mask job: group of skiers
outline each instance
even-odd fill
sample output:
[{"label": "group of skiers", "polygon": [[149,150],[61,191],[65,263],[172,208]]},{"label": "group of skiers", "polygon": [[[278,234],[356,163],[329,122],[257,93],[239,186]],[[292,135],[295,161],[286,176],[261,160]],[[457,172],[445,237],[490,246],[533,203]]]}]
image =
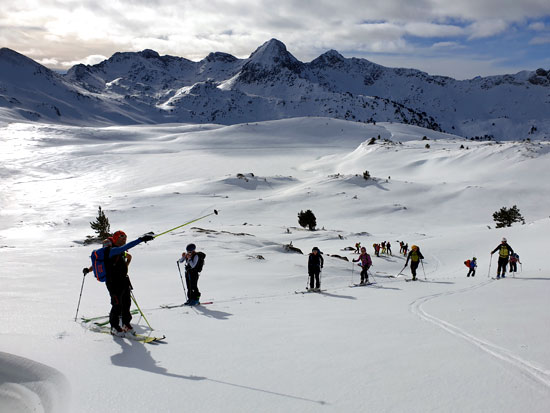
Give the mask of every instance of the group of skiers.
[{"label": "group of skiers", "polygon": [[[509,263],[511,273],[517,272],[517,263],[521,263],[519,259],[519,255],[515,253],[508,243],[506,238],[502,238],[501,244],[491,251],[491,255],[498,251],[499,255],[497,273],[496,279],[504,278],[506,273],[506,268]],[[321,252],[318,247],[314,247],[309,255],[308,265],[309,281],[310,290],[315,291],[320,291],[320,281],[319,277],[324,261]],[[408,252],[408,245],[400,240],[400,253],[402,253],[407,257],[404,269],[411,263],[410,268],[413,282],[417,280],[417,270],[419,266],[424,258],[417,245],[412,245],[411,250]],[[361,247],[360,241],[355,244],[355,252],[360,254],[357,259],[352,259],[352,262],[357,262],[361,268],[360,277],[360,285],[364,285],[369,284],[368,271],[372,265],[372,260],[365,247]],[[377,243],[373,244],[375,255],[379,256],[380,251],[391,254],[391,243],[386,241],[379,244]],[[464,263],[468,268],[467,277],[474,277],[476,272],[477,264],[477,257],[464,261]]]},{"label": "group of skiers", "polygon": [[[500,244],[495,249],[491,251],[491,257],[497,250],[499,254],[497,266],[497,272],[496,279],[505,278],[506,276],[506,269],[509,264],[509,273],[517,273],[517,264],[521,264],[518,254],[514,252],[510,245],[507,243],[507,239],[503,237]],[[469,269],[466,277],[475,276],[477,264],[477,258],[473,256],[473,258],[465,261],[464,263]]]},{"label": "group of skiers", "polygon": [[374,243],[373,246],[374,252],[377,257],[379,257],[380,253],[389,255],[391,256],[392,255],[391,244],[389,241],[384,241],[380,243]]},{"label": "group of skiers", "polygon": [[[128,273],[128,268],[132,257],[127,251],[140,243],[155,240],[151,232],[128,243],[126,234],[122,231],[116,231],[112,236],[103,241],[102,253],[104,257],[101,262],[92,260],[94,266],[83,268],[84,275],[90,272],[103,271],[105,275],[105,283],[110,296],[111,308],[109,315],[109,320],[112,334],[116,335],[135,334],[134,329],[130,323],[132,318],[130,310],[132,298],[132,286]],[[192,243],[187,245],[185,250],[177,261],[178,267],[180,263],[185,263],[185,276],[187,287],[187,300],[185,305],[198,305],[201,294],[198,288],[198,279],[204,263],[205,254],[196,250],[196,245]],[[510,272],[517,272],[517,263],[521,263],[518,256],[507,242],[507,238],[502,238],[501,242],[495,249],[491,251],[491,255],[498,251],[499,255],[496,279],[505,277],[507,265],[510,264]],[[308,284],[311,291],[321,291],[321,281],[320,276],[324,263],[323,255],[318,247],[314,247],[308,257]],[[417,268],[424,258],[417,245],[413,245],[407,255],[408,245],[400,241],[400,253],[404,253],[408,257],[402,271],[411,263],[410,268],[413,281],[417,280]],[[356,251],[360,255],[351,262],[357,262],[361,268],[359,285],[365,285],[369,283],[369,276],[368,271],[372,265],[372,260],[365,247],[361,247],[360,243],[356,243]],[[391,255],[391,243],[386,241],[379,244],[373,244],[376,256],[379,256],[380,250]],[[467,277],[475,276],[478,258],[474,257],[464,262],[468,269]],[[95,268],[101,265],[105,268]]]},{"label": "group of skiers", "polygon": [[[96,275],[100,272],[105,274],[105,284],[110,295],[111,309],[109,315],[109,321],[111,328],[111,334],[118,336],[123,336],[136,333],[131,324],[132,316],[130,310],[132,299],[132,286],[128,273],[128,267],[132,257],[127,251],[143,242],[153,241],[155,237],[150,233],[144,235],[133,241],[127,243],[127,235],[122,231],[116,231],[113,235],[103,241],[102,251],[103,259],[93,261],[92,267],[83,268],[84,277],[87,273],[94,271]],[[176,262],[185,264],[185,274],[188,292],[186,305],[197,305],[201,296],[198,286],[199,275],[204,261],[204,254],[196,251],[196,245],[192,243],[186,246],[186,251],[182,253],[182,257]],[[92,256],[97,252],[93,251]]]},{"label": "group of skiers", "polygon": [[[324,260],[321,252],[318,247],[313,247],[312,251],[308,256],[309,291],[320,292],[320,274],[324,264]],[[359,285],[365,285],[369,284],[369,278],[368,271],[372,265],[372,259],[365,247],[361,247],[360,241],[355,244],[355,252],[360,254],[358,258],[352,260],[353,263],[357,262],[361,268]],[[413,245],[407,257],[406,263],[404,268],[408,265],[410,259],[411,265],[412,280],[417,280],[416,271],[423,257],[418,246]],[[384,252],[391,254],[391,243],[386,241],[379,244],[374,244],[375,254],[379,256],[380,249],[384,247]]]}]

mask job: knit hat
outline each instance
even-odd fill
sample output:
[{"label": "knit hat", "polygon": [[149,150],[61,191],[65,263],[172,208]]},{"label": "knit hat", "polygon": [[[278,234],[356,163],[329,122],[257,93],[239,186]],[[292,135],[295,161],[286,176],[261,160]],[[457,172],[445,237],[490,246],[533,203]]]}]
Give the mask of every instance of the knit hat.
[{"label": "knit hat", "polygon": [[192,243],[186,246],[186,251],[188,252],[192,252],[196,250],[196,245]]}]

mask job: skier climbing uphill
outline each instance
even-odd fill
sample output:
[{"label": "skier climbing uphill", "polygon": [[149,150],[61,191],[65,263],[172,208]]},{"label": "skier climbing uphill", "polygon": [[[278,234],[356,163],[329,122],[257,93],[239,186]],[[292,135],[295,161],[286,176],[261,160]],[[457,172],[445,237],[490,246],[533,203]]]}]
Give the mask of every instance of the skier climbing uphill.
[{"label": "skier climbing uphill", "polygon": [[368,270],[371,266],[372,265],[372,261],[370,256],[367,252],[365,247],[361,247],[361,252],[360,256],[356,259],[351,260],[354,262],[356,262],[360,261],[359,265],[363,268],[360,274],[361,278],[360,285],[364,285],[368,283]]},{"label": "skier climbing uphill", "polygon": [[424,259],[424,258],[420,251],[418,246],[414,245],[413,245],[407,257],[405,268],[408,264],[409,260],[411,261],[411,266],[412,280],[415,281],[417,280],[416,275],[416,271],[420,263],[420,260]]},{"label": "skier climbing uphill", "polygon": [[491,253],[492,256],[496,251],[499,251],[499,255],[497,271],[497,279],[501,278],[505,278],[506,269],[508,264],[508,262],[510,255],[515,254],[513,250],[507,242],[507,238],[503,237],[500,245],[498,245]]},{"label": "skier climbing uphill", "polygon": [[477,264],[477,259],[478,258],[474,257],[470,260],[467,260],[463,263],[467,266],[469,270],[467,274],[467,277],[471,277],[470,276],[474,277],[475,275]]}]

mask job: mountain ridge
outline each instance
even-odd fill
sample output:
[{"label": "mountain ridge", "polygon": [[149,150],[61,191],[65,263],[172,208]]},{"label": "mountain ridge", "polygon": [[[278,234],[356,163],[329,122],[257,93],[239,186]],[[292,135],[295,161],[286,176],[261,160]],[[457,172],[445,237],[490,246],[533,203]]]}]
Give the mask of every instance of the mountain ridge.
[{"label": "mountain ridge", "polygon": [[[164,55],[149,49],[138,52],[118,52],[97,65],[75,65],[64,75],[59,75],[26,57],[8,49],[0,49],[0,68],[14,60],[24,67],[33,67],[35,71],[10,69],[0,72],[0,107],[26,119],[69,124],[115,124],[179,122],[231,124],[303,116],[324,116],[363,122],[399,122],[471,137],[505,139],[550,138],[550,73],[544,69],[464,80],[432,75],[415,69],[383,67],[366,59],[346,58],[335,50],[329,50],[310,62],[304,63],[295,58],[279,40],[271,39],[259,47],[245,60],[222,52],[214,52],[197,62],[180,57]],[[38,71],[59,87],[53,88],[36,79]],[[33,94],[47,96],[41,100],[28,98]],[[58,107],[57,111],[43,109],[49,105]],[[31,89],[25,89],[24,84],[33,84]]]}]

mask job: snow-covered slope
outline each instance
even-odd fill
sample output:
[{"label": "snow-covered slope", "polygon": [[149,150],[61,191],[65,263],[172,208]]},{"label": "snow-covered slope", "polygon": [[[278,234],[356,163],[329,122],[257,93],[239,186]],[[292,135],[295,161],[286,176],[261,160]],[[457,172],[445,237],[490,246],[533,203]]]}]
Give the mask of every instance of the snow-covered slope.
[{"label": "snow-covered slope", "polygon": [[[55,126],[37,123],[12,123],[0,129],[2,191],[0,195],[0,310],[2,346],[1,363],[11,365],[0,387],[0,405],[48,411],[111,412],[161,411],[230,412],[454,411],[547,412],[550,405],[550,369],[548,300],[550,271],[544,251],[550,224],[545,206],[550,184],[547,178],[549,142],[481,142],[407,125],[388,123],[371,124],[310,117],[224,126],[179,124],[97,127]],[[104,316],[111,306],[104,285],[81,273],[93,246],[81,245],[101,204],[114,230],[125,229],[131,240],[150,230],[158,233],[218,209],[219,213],[133,248],[130,270],[135,296],[157,334],[167,334],[166,342],[152,346],[89,331],[73,321],[82,288],[79,315]],[[160,305],[183,303],[184,295],[176,261],[190,241],[206,254],[206,264],[199,283],[203,300],[215,302],[201,307],[164,309]],[[358,278],[358,268],[334,255],[351,259],[357,256],[345,249],[360,241],[372,253],[372,243],[390,240],[395,255],[374,257],[370,278],[378,283],[371,287],[349,288]],[[487,277],[496,273],[496,258],[489,254],[504,235],[521,257],[522,266],[516,276],[497,281]],[[317,245],[325,254],[321,294],[294,294],[307,284],[307,256],[284,250],[289,243],[307,253]],[[422,282],[405,282],[409,269],[400,278],[389,278],[404,268],[405,258],[399,255],[398,240],[419,245],[426,259],[419,271]],[[517,203],[527,223],[495,230],[491,212]],[[297,226],[297,212],[310,208],[317,216],[318,230],[312,232]],[[475,278],[467,278],[463,261],[476,255],[480,266]],[[138,331],[147,333],[146,323],[137,316],[132,320]],[[367,169],[373,179],[362,178]],[[39,373],[38,383],[29,383]]]},{"label": "snow-covered slope", "polygon": [[[108,122],[123,124],[134,123],[189,122],[231,124],[307,116],[325,116],[363,122],[396,122],[410,124],[470,137],[493,137],[499,140],[542,139],[550,136],[549,100],[550,92],[550,73],[543,69],[515,74],[459,81],[447,77],[435,76],[413,69],[387,68],[363,59],[345,58],[333,49],[308,63],[299,62],[279,40],[272,39],[255,50],[248,59],[238,59],[226,53],[212,53],[198,63],[174,56],[162,56],[151,50],[134,53],[117,53],[107,60],[94,66],[77,65],[69,70],[63,81],[45,68],[25,58],[27,68],[22,71],[6,66],[15,52],[5,48],[0,55],[0,64],[7,67],[0,72],[0,87],[4,117],[9,115],[65,123],[93,124]],[[48,74],[46,79],[36,77],[36,70]],[[66,89],[77,91],[74,99]],[[37,92],[33,100],[27,96],[33,91]],[[33,84],[29,90],[18,85]],[[63,109],[60,105],[66,105],[73,110]]]}]

